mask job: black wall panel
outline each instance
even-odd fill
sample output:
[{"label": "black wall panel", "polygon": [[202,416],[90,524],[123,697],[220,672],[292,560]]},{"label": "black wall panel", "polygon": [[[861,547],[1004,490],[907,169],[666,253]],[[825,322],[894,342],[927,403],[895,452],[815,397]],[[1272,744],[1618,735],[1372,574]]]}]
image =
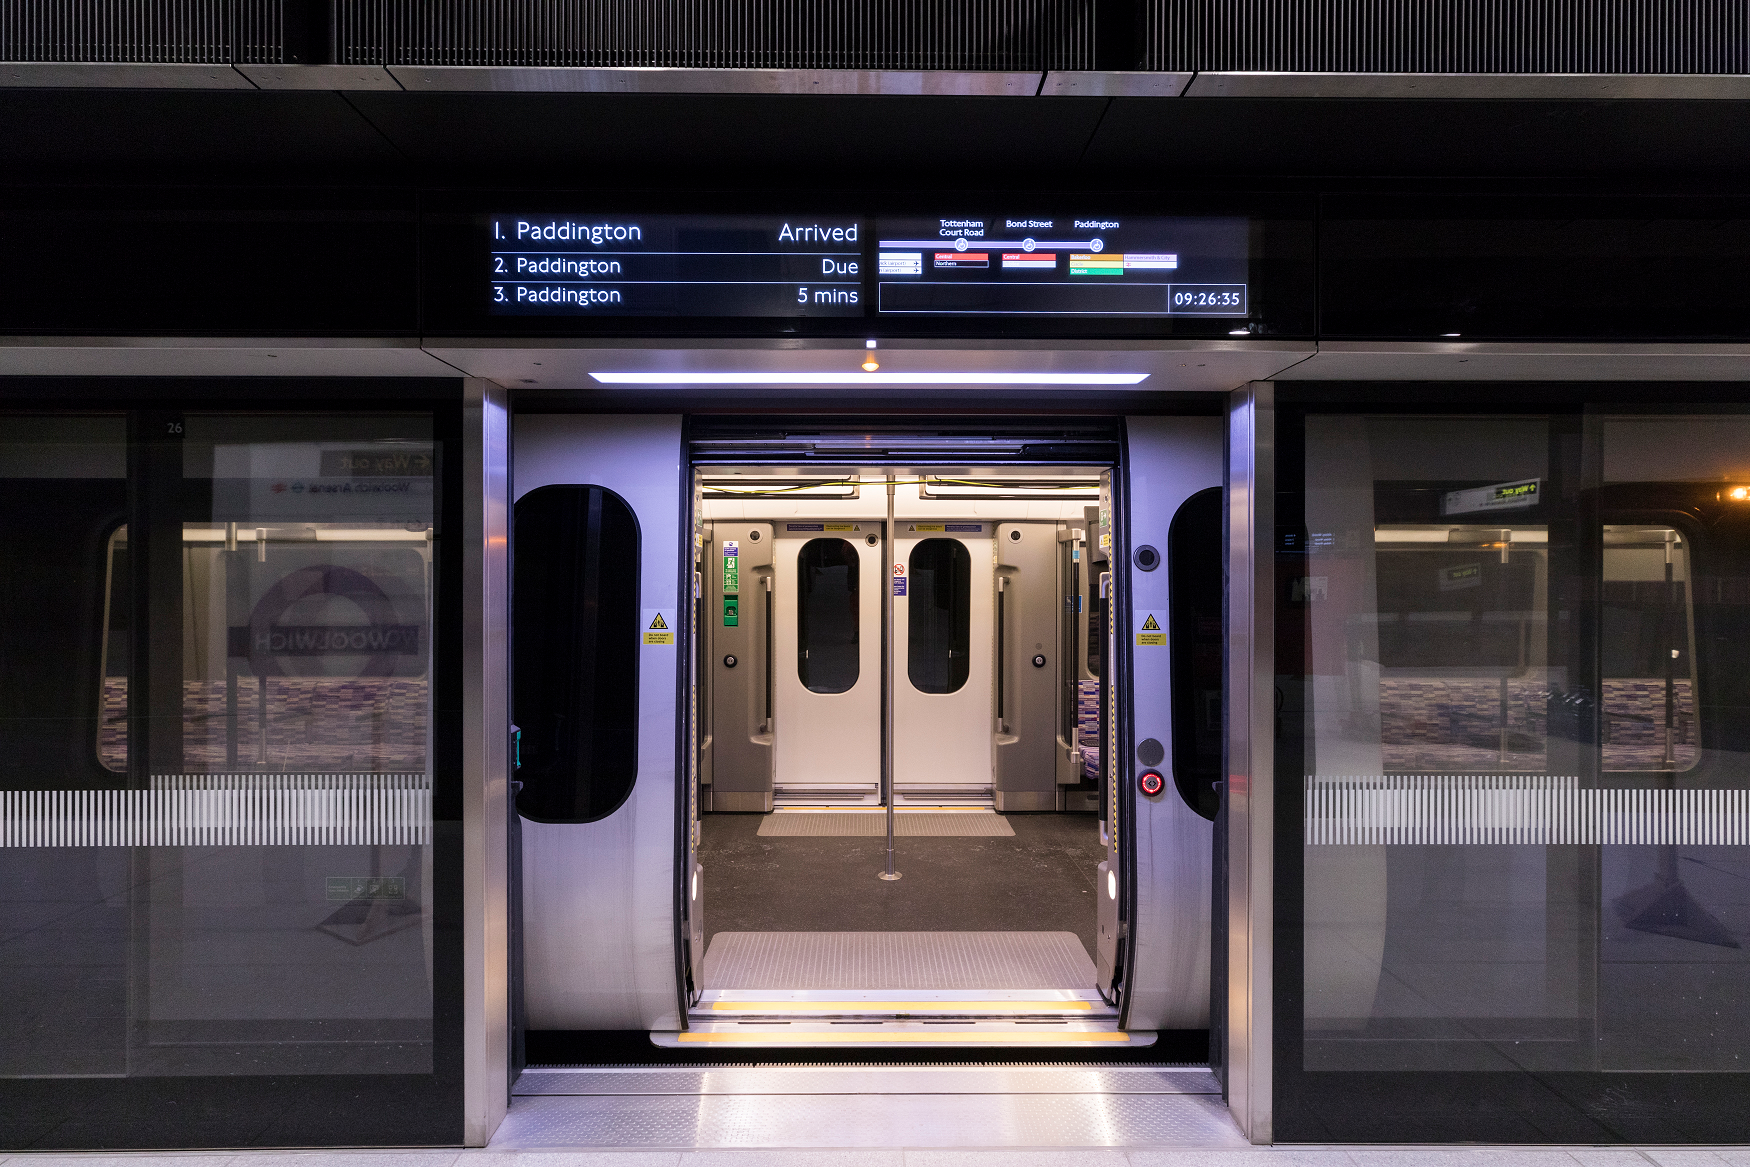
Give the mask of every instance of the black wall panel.
[{"label": "black wall panel", "polygon": [[1463,200],[1398,198],[1326,199],[1320,229],[1320,333],[1327,337],[1439,339],[1456,335],[1468,339],[1683,340],[1740,339],[1750,334],[1742,308],[1741,273],[1750,257],[1750,200],[1472,198]]},{"label": "black wall panel", "polygon": [[270,190],[72,189],[17,190],[0,196],[0,249],[8,275],[0,284],[0,330],[16,333],[171,335],[410,335],[417,331],[418,256],[415,201],[411,192]]}]

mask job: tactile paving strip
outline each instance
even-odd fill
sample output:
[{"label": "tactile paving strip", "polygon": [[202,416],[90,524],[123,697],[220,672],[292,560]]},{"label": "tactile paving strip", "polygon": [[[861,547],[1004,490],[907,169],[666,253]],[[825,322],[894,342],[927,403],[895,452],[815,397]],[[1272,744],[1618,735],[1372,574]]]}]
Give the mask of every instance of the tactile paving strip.
[{"label": "tactile paving strip", "polygon": [[876,990],[1093,990],[1098,973],[1077,935],[1069,932],[719,932],[712,937],[704,960],[703,989]]},{"label": "tactile paving strip", "polygon": [[[757,835],[771,837],[885,837],[887,816],[881,814],[846,812],[780,812],[765,815],[757,830]],[[1005,817],[994,813],[896,811],[894,818],[895,837],[1011,837],[1015,832]]]}]

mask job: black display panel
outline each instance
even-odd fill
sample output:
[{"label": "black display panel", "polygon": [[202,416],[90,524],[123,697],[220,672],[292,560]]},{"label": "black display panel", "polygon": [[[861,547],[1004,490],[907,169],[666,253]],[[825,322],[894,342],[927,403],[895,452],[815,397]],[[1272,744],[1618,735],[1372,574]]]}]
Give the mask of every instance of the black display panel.
[{"label": "black display panel", "polygon": [[876,223],[877,246],[875,304],[880,315],[1097,317],[1248,316],[1249,227],[1245,219],[1062,215],[1058,216],[972,216],[883,219]]},{"label": "black display panel", "polygon": [[[634,195],[527,189],[422,191],[419,331],[432,337],[954,338],[974,330],[987,337],[1283,338],[1312,336],[1315,326],[1315,201],[1302,195],[1190,195],[1102,194],[1092,215],[1076,194],[961,193],[952,197],[860,189],[818,196],[783,190],[642,191]],[[935,252],[955,250],[953,238],[937,247],[945,208],[1000,206],[1009,201],[1073,209],[1078,214],[989,217],[986,236],[964,236],[967,253],[985,252],[989,268],[935,265]],[[914,276],[880,276],[882,241],[929,240],[928,259]],[[1010,218],[1028,222],[1117,224],[1063,235],[1030,228],[992,255]],[[897,295],[949,297],[922,310],[882,310],[877,300],[903,284],[918,285]],[[994,283],[999,297],[1032,297],[1016,311],[964,285]],[[1036,263],[1003,266],[1004,254],[1030,254]],[[1040,244],[1088,244],[1065,251]]]},{"label": "black display panel", "polygon": [[490,217],[491,282],[486,294],[491,315],[679,317],[817,317],[864,316],[862,229],[856,217],[778,216],[599,215],[587,217],[497,214]]}]

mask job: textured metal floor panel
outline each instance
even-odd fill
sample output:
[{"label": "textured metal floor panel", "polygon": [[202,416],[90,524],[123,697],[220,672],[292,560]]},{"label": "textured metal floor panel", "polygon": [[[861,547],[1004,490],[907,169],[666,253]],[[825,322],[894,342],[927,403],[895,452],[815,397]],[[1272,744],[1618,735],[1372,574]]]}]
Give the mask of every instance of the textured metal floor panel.
[{"label": "textured metal floor panel", "polygon": [[583,1148],[970,1147],[1065,1147],[1148,1146],[1243,1147],[1247,1145],[1218,1095],[1046,1094],[890,1094],[565,1096],[515,1097],[490,1150]]},{"label": "textured metal floor panel", "polygon": [[1116,1068],[1034,1067],[997,1065],[972,1067],[794,1067],[650,1068],[646,1069],[532,1068],[521,1073],[512,1092],[518,1096],[561,1095],[723,1095],[962,1094],[1076,1094],[1219,1095],[1220,1084],[1208,1069],[1181,1067],[1128,1067]]},{"label": "textured metal floor panel", "polygon": [[1036,989],[1093,989],[1097,972],[1076,934],[1067,932],[723,932],[713,935],[704,960],[704,989],[947,990]]},{"label": "textured metal floor panel", "polygon": [[[771,837],[885,837],[887,817],[883,814],[851,812],[777,812],[764,816],[756,834]],[[1004,816],[988,812],[944,812],[896,811],[894,818],[895,837],[1011,837],[1016,834]]]}]

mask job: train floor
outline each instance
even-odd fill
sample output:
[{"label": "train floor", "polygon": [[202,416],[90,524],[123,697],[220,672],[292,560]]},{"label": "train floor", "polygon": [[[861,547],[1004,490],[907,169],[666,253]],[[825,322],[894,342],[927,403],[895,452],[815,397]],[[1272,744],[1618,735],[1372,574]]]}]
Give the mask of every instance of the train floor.
[{"label": "train floor", "polygon": [[1069,933],[1078,938],[1090,961],[1094,958],[1096,865],[1104,858],[1096,815],[1006,814],[1013,836],[903,837],[896,839],[896,868],[903,877],[893,883],[876,878],[886,865],[885,836],[792,837],[758,834],[764,816],[756,814],[711,814],[704,816],[698,856],[705,873],[707,938],[723,933],[880,932],[947,933]]}]

